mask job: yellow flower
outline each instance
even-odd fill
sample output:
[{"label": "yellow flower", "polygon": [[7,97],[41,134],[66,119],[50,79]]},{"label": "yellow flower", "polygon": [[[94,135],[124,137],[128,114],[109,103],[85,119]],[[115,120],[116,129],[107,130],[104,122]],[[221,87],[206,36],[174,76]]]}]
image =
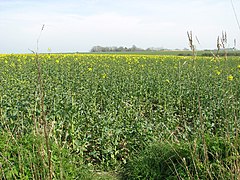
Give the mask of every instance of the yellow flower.
[{"label": "yellow flower", "polygon": [[233,76],[231,75],[229,75],[228,78],[229,81],[232,81],[233,80]]},{"label": "yellow flower", "polygon": [[102,77],[104,80],[107,76],[105,72],[103,75],[102,73]]},{"label": "yellow flower", "polygon": [[93,70],[90,66],[90,68],[88,68],[88,71],[92,71]]},{"label": "yellow flower", "polygon": [[216,74],[219,75],[221,74],[221,72],[217,70],[215,70]]},{"label": "yellow flower", "polygon": [[12,62],[10,66],[12,67],[15,67],[15,64],[13,63]]}]

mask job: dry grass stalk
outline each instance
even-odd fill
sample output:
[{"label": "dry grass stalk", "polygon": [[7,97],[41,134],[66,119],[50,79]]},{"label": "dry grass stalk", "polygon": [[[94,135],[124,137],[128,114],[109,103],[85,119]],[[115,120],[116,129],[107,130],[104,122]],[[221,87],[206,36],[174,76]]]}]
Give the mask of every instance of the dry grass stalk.
[{"label": "dry grass stalk", "polygon": [[189,42],[189,46],[192,52],[193,58],[195,58],[195,49],[196,51],[195,46],[193,42],[192,31],[189,32],[187,31],[188,38]]},{"label": "dry grass stalk", "polygon": [[233,50],[236,50],[236,47],[237,43],[235,38],[234,41],[234,45]]},{"label": "dry grass stalk", "polygon": [[201,104],[200,102],[200,98],[198,95],[198,108],[200,121],[201,127],[201,137],[203,141],[204,155],[204,162],[207,172],[207,173],[209,177],[209,179],[213,179],[211,173],[211,169],[210,169],[208,164],[209,160],[208,155],[208,150],[207,146],[204,132],[205,132],[204,118],[202,114]]},{"label": "dry grass stalk", "polygon": [[221,48],[220,37],[218,35],[217,40],[217,52],[216,56],[219,57],[219,52]]},{"label": "dry grass stalk", "polygon": [[224,55],[226,61],[227,59],[227,53],[226,49],[227,41],[227,33],[226,32],[222,32],[221,43],[222,47],[224,50]]},{"label": "dry grass stalk", "polygon": [[[38,55],[39,46],[39,42],[42,32],[44,29],[45,25],[43,25],[40,32],[39,36],[37,40],[37,47],[36,51],[30,50],[31,52],[35,54],[35,58],[37,67],[38,75],[38,83],[39,87],[38,88],[39,92],[40,104],[40,115],[38,119],[37,127],[36,128],[37,132],[35,132],[41,136],[43,135],[45,139],[45,141],[47,152],[48,163],[49,175],[49,179],[52,180],[52,174],[53,176],[52,168],[51,155],[52,157],[51,151],[49,139],[49,129],[48,124],[46,118],[46,113],[44,107],[45,107],[44,100],[45,95],[44,86],[42,75],[41,63],[39,59],[39,53]],[[44,148],[41,149],[44,151]]]}]

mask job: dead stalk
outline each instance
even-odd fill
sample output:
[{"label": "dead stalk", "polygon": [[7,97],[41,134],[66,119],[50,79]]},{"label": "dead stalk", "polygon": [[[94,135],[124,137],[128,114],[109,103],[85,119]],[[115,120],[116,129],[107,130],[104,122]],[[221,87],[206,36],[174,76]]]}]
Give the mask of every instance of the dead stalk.
[{"label": "dead stalk", "polygon": [[195,46],[193,42],[192,31],[189,32],[187,31],[188,38],[189,42],[189,46],[192,52],[192,55],[195,60],[196,55],[195,52],[195,49],[196,51]]},{"label": "dead stalk", "polygon": [[207,167],[207,172],[209,176],[210,179],[213,179],[211,175],[211,173],[209,169],[208,162],[208,150],[206,142],[205,135],[204,131],[205,131],[204,119],[202,115],[201,103],[200,102],[200,98],[198,95],[198,105],[199,115],[201,127],[200,132],[201,130],[201,137],[203,141],[204,155],[204,162],[206,169]]},{"label": "dead stalk", "polygon": [[216,55],[219,59],[219,52],[221,48],[220,37],[218,35],[217,40],[217,53]]},{"label": "dead stalk", "polygon": [[227,52],[226,48],[227,42],[227,33],[226,32],[222,32],[221,43],[222,47],[224,51],[224,56],[226,61],[227,59]]},{"label": "dead stalk", "polygon": [[36,129],[40,128],[39,134],[41,137],[42,133],[41,129],[43,126],[43,130],[47,152],[48,163],[49,175],[49,179],[52,180],[52,176],[53,172],[52,171],[51,154],[51,150],[49,140],[49,131],[48,124],[46,118],[46,113],[44,107],[45,107],[44,100],[45,95],[44,90],[44,85],[42,75],[42,68],[41,63],[39,59],[38,48],[39,50],[39,42],[41,35],[41,34],[44,29],[45,25],[43,25],[38,38],[37,41],[37,47],[36,51],[34,51],[30,50],[35,54],[35,58],[37,67],[38,75],[38,86],[40,102],[40,113],[38,125],[40,126]]}]

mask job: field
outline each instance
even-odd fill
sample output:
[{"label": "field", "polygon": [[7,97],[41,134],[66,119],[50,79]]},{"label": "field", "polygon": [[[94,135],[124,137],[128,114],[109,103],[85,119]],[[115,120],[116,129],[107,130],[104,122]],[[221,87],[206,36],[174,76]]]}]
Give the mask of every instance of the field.
[{"label": "field", "polygon": [[184,179],[238,179],[240,173],[239,138],[240,116],[240,58],[236,57],[221,58],[205,57],[196,57],[132,54],[58,54],[26,55],[0,55],[0,176],[4,179],[63,179]]}]

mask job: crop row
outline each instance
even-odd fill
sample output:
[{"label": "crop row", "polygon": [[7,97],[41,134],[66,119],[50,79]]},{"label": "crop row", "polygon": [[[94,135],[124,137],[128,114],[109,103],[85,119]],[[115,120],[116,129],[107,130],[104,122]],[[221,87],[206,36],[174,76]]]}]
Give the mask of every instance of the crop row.
[{"label": "crop row", "polygon": [[[231,137],[235,135],[239,128],[240,108],[240,60],[236,57],[226,60],[207,57],[199,57],[194,60],[190,57],[161,56],[153,55],[98,55],[90,54],[62,55],[47,54],[38,56],[41,64],[44,92],[44,106],[48,123],[51,130],[50,135],[51,139],[56,139],[63,146],[69,148],[75,153],[81,156],[88,163],[101,165],[105,168],[113,167],[120,163],[125,163],[131,154],[145,147],[148,143],[166,140],[177,142],[183,140],[190,140],[201,137],[200,134],[205,133],[212,136]],[[0,125],[1,131],[9,130],[17,137],[31,133],[34,129],[34,124],[40,115],[38,75],[35,55],[0,55]]]}]

